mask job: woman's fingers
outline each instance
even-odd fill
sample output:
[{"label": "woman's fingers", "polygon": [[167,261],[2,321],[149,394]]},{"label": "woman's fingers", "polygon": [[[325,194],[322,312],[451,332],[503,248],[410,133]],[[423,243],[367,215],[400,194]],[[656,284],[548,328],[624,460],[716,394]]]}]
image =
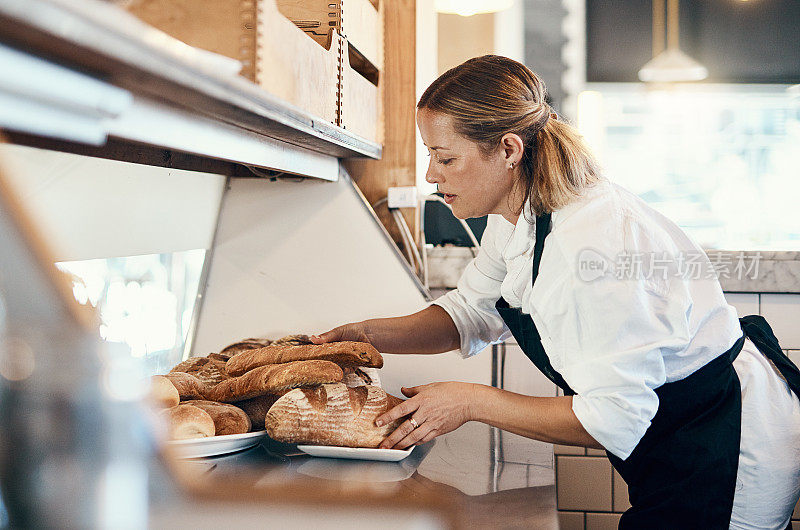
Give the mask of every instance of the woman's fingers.
[{"label": "woman's fingers", "polygon": [[308,338],[315,344],[344,341],[370,342],[369,338],[363,323],[360,322],[356,323],[352,323],[339,326],[319,335],[313,335]]},{"label": "woman's fingers", "polygon": [[337,342],[342,340],[342,333],[344,326],[340,326],[319,335],[313,335],[308,338],[315,344],[319,344],[331,342]]},{"label": "woman's fingers", "polygon": [[434,430],[432,425],[423,423],[413,430],[391,448],[403,450],[419,442],[426,436]]},{"label": "woman's fingers", "polygon": [[415,430],[415,428],[409,420],[404,420],[397,429],[393,432],[380,444],[379,448],[395,448],[396,444],[402,440],[403,440]]},{"label": "woman's fingers", "polygon": [[409,399],[399,404],[380,416],[375,421],[375,425],[379,427],[392,422],[399,418],[410,414],[416,410],[418,406],[415,400]]},{"label": "woman's fingers", "polygon": [[430,429],[427,434],[420,439],[417,443],[417,445],[420,445],[426,443],[434,438],[439,434],[437,430],[433,429]]},{"label": "woman's fingers", "polygon": [[401,387],[401,391],[404,395],[408,397],[412,397],[415,395],[420,392],[420,391],[424,385],[420,385],[422,386],[410,387]]}]

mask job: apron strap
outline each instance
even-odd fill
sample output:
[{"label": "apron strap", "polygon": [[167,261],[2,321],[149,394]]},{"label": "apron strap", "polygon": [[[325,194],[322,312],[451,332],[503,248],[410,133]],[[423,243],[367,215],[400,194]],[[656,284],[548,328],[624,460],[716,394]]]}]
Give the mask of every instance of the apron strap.
[{"label": "apron strap", "polygon": [[545,239],[550,230],[551,213],[549,212],[536,217],[535,241],[533,262],[532,275],[532,285],[534,284],[538,274]]},{"label": "apron strap", "polygon": [[741,327],[745,335],[753,342],[760,352],[772,362],[784,378],[793,392],[800,398],[800,370],[783,352],[770,326],[761,315],[748,315],[739,319]]}]

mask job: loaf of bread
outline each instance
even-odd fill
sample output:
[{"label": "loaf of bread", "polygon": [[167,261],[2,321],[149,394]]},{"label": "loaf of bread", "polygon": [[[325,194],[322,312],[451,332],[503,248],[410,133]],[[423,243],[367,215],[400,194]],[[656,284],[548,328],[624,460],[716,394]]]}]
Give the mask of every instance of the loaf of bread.
[{"label": "loaf of bread", "polygon": [[290,390],[285,390],[274,394],[267,394],[241,401],[236,401],[235,405],[243,410],[248,416],[252,424],[253,429],[260,430],[264,429],[266,415],[271,406],[284,394]]},{"label": "loaf of bread", "polygon": [[167,408],[172,407],[178,404],[180,400],[180,395],[176,388],[170,380],[164,376],[156,375],[151,378],[151,386],[148,400],[154,407],[161,408]]},{"label": "loaf of bread", "polygon": [[248,338],[227,346],[220,351],[218,355],[225,357],[226,360],[231,357],[242,351],[261,348],[269,345],[273,342],[269,339],[261,338]]},{"label": "loaf of bread", "polygon": [[210,389],[206,396],[209,400],[224,402],[235,402],[267,394],[274,394],[285,389],[303,386],[310,386],[342,381],[343,375],[342,370],[337,364],[323,360],[310,360],[261,366],[248,371],[243,375],[225,380]]},{"label": "loaf of bread", "polygon": [[204,384],[195,376],[184,372],[171,372],[163,376],[173,384],[177,391],[181,400],[198,399],[205,399],[205,395],[208,391],[208,387]]},{"label": "loaf of bread", "polygon": [[272,344],[264,348],[242,352],[228,360],[225,368],[228,374],[233,376],[240,375],[256,367],[302,360],[327,360],[344,367],[351,366],[365,366],[379,368],[383,367],[383,359],[380,353],[370,344],[361,342],[345,341],[321,344],[295,345]]},{"label": "loaf of bread", "polygon": [[291,335],[285,336],[273,341],[272,345],[273,344],[280,345],[296,345],[311,344],[312,342],[308,335],[302,334],[295,334]]},{"label": "loaf of bread", "polygon": [[379,387],[370,385],[349,388],[343,383],[327,384],[312,388],[301,388],[290,391],[275,402],[266,415],[265,427],[269,436],[277,441],[289,443],[375,448],[392,432],[397,428],[404,418],[378,428],[374,423],[376,418],[403,401],[388,394]]},{"label": "loaf of bread", "polygon": [[204,385],[213,386],[221,382],[230,377],[225,370],[226,361],[217,360],[206,357],[192,357],[180,363],[172,369],[170,373],[178,372],[191,374],[199,379]]},{"label": "loaf of bread", "polygon": [[248,415],[239,407],[229,404],[205,400],[190,400],[183,403],[200,408],[210,415],[215,424],[215,436],[248,433],[251,429],[251,421]]},{"label": "loaf of bread", "polygon": [[170,439],[177,440],[210,437],[215,435],[215,425],[211,416],[205,411],[195,406],[184,404],[180,404],[161,412],[161,416],[166,422]]},{"label": "loaf of bread", "polygon": [[365,370],[359,367],[344,367],[343,369],[344,375],[343,382],[349,387],[372,385],[379,386]]}]

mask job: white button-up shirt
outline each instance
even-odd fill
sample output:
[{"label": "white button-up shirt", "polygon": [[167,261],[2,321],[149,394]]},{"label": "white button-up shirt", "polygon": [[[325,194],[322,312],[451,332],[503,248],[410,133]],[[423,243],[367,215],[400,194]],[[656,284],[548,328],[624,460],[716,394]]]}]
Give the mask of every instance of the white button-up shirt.
[{"label": "white button-up shirt", "polygon": [[521,307],[534,321],[551,364],[578,395],[573,398],[573,411],[588,433],[613,454],[623,459],[629,456],[649,426],[659,406],[654,389],[668,382],[682,379],[731,347],[741,334],[735,309],[727,304],[705,253],[676,225],[622,187],[604,180],[580,200],[552,213],[551,230],[546,239],[535,286],[531,286],[533,252],[535,240],[535,218],[528,209],[513,225],[499,215],[489,215],[478,256],[466,267],[456,289],[434,301],[449,313],[460,333],[462,356],[472,356],[493,342],[510,338],[510,332],[495,309],[495,303],[502,295],[511,307]]}]

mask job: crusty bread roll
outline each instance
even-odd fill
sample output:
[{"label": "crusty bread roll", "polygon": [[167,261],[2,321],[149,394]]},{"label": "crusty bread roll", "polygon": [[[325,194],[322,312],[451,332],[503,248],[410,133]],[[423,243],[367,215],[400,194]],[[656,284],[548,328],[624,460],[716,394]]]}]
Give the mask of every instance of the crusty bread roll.
[{"label": "crusty bread roll", "polygon": [[251,429],[251,421],[247,414],[239,407],[229,404],[205,400],[191,400],[183,403],[200,408],[210,415],[214,423],[216,436],[223,435],[248,433]]},{"label": "crusty bread roll", "polygon": [[242,352],[228,360],[225,368],[228,374],[235,376],[240,375],[256,367],[302,360],[327,360],[344,367],[353,366],[365,366],[379,368],[383,367],[383,359],[381,355],[371,344],[351,341],[345,341],[321,344],[293,345],[272,344],[264,348]]},{"label": "crusty bread roll", "polygon": [[274,394],[281,390],[303,386],[316,385],[341,381],[343,377],[343,371],[337,364],[323,360],[312,360],[262,366],[255,368],[240,376],[228,379],[218,384],[209,390],[206,395],[207,399],[223,402],[235,402],[267,394]]},{"label": "crusty bread roll", "polygon": [[205,357],[192,357],[180,363],[169,372],[174,373],[178,372],[190,374],[198,378],[204,385],[213,386],[230,377],[225,370],[226,361],[212,359]]},{"label": "crusty bread roll", "polygon": [[161,375],[151,376],[151,383],[148,401],[155,407],[160,408],[167,408],[172,407],[178,404],[180,400],[178,391],[169,379]]},{"label": "crusty bread roll", "polygon": [[211,416],[205,411],[195,406],[184,404],[180,404],[161,412],[162,417],[166,420],[170,439],[179,440],[197,438],[210,437],[215,435],[215,425]]},{"label": "crusty bread roll", "polygon": [[183,372],[171,372],[163,376],[171,382],[177,390],[181,400],[196,399],[205,399],[205,395],[209,388],[196,377],[190,374]]},{"label": "crusty bread roll", "polygon": [[375,418],[404,401],[388,394],[379,387],[369,385],[349,388],[343,383],[327,384],[312,388],[301,388],[292,390],[276,401],[266,415],[265,424],[268,435],[275,440],[287,443],[303,443],[308,444],[375,448],[392,432],[397,428],[404,418],[380,427],[375,426]]},{"label": "crusty bread roll", "polygon": [[288,389],[274,394],[267,394],[241,401],[236,401],[234,404],[245,412],[250,419],[254,430],[261,430],[264,428],[266,415],[271,406],[283,395],[292,389]]}]

